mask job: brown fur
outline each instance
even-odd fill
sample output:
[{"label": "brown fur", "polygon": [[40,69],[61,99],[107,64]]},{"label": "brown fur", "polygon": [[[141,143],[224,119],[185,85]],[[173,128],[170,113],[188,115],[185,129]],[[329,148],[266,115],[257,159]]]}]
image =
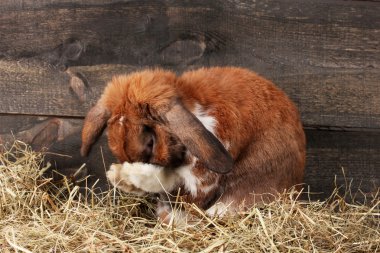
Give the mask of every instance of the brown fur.
[{"label": "brown fur", "polygon": [[247,206],[261,197],[257,196],[265,193],[275,194],[303,182],[305,159],[305,137],[297,109],[284,93],[267,80],[250,71],[238,68],[212,68],[210,69],[202,69],[185,73],[179,79],[181,96],[185,104],[190,107],[196,102],[200,103],[203,107],[210,110],[211,115],[215,117],[218,121],[216,133],[221,140],[228,140],[230,144],[229,151],[234,160],[234,170],[227,175],[224,193],[220,201],[227,201],[232,200],[236,203],[240,203],[244,200]]},{"label": "brown fur", "polygon": [[[155,146],[154,155],[146,162],[174,168],[189,161],[185,156],[186,149],[200,159],[192,170],[193,174],[200,179],[201,184],[196,197],[186,194],[184,200],[196,203],[201,207],[206,208],[218,199],[224,202],[234,201],[235,209],[242,203],[247,206],[260,199],[266,194],[275,194],[291,187],[302,183],[305,163],[305,137],[297,109],[284,93],[267,80],[248,70],[234,67],[215,67],[186,72],[178,77],[170,71],[158,70],[148,70],[114,78],[107,86],[97,105],[110,114],[108,125],[109,144],[112,151],[121,162],[130,162],[141,161],[143,152],[146,148],[145,140],[153,138],[143,130],[145,124],[154,131]],[[199,122],[192,124],[193,116],[177,117],[178,113],[172,113],[179,104],[184,110],[192,111],[197,103],[217,120],[215,133],[220,142],[213,140],[214,136],[207,131],[198,128]],[[96,136],[90,127],[84,127],[83,136]],[[221,175],[230,170],[229,159],[230,155],[234,163],[232,169],[228,174]],[[91,124],[92,115],[87,117],[85,125]],[[220,144],[229,143],[228,153]],[[85,141],[84,146],[91,145],[92,141]],[[99,123],[95,122],[96,128],[99,129]],[[228,165],[218,171],[224,164]]]},{"label": "brown fur", "polygon": [[[156,156],[148,162],[166,167],[176,165],[175,159],[180,160],[178,163],[183,162],[185,148],[175,136],[169,136],[164,126],[154,123],[163,119],[157,114],[157,110],[167,111],[168,107],[175,99],[176,94],[175,87],[169,84],[176,82],[176,76],[172,73],[160,70],[154,71],[148,71],[139,72],[126,76],[120,76],[113,78],[112,82],[107,86],[99,102],[105,106],[113,114],[108,122],[108,136],[110,149],[121,162],[130,162],[141,161],[141,153],[143,148],[140,140],[143,129],[143,124],[153,128],[155,133],[156,145]],[[121,117],[125,117],[121,123],[120,121]],[[172,145],[166,145],[171,141]]]}]

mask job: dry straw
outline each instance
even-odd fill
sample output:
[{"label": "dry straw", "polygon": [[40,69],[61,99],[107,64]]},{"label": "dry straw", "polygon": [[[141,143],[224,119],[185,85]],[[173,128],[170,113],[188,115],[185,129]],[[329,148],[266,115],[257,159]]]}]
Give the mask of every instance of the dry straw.
[{"label": "dry straw", "polygon": [[296,192],[284,194],[272,203],[253,207],[247,212],[234,217],[209,218],[200,210],[194,206],[186,206],[187,212],[192,214],[192,221],[184,227],[177,227],[172,224],[164,225],[156,221],[151,203],[144,199],[124,194],[118,194],[114,188],[102,194],[95,194],[90,187],[84,190],[73,185],[67,180],[53,183],[51,179],[43,177],[42,154],[33,152],[26,144],[17,141],[11,146],[0,153],[0,252],[7,252],[375,252],[380,251],[380,225],[379,196],[373,196],[373,200],[363,205],[346,203],[343,198],[335,193],[329,201],[319,202],[296,200],[298,196]]}]

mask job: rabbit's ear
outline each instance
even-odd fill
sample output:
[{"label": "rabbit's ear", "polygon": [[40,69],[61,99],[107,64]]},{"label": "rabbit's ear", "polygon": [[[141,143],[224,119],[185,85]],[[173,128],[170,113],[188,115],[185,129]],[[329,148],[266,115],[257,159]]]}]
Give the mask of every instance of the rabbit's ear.
[{"label": "rabbit's ear", "polygon": [[102,103],[98,102],[95,106],[91,108],[87,115],[85,119],[84,124],[82,131],[82,142],[81,151],[80,151],[82,156],[86,156],[89,151],[91,146],[101,134],[106,125],[107,120],[110,118],[111,113]]},{"label": "rabbit's ear", "polygon": [[190,112],[184,107],[180,101],[176,101],[173,105],[165,114],[165,118],[169,127],[170,131],[176,135],[192,154],[196,157],[210,170],[220,174],[224,174],[230,172],[233,167],[233,160],[228,152],[217,138],[203,126],[203,124]]}]

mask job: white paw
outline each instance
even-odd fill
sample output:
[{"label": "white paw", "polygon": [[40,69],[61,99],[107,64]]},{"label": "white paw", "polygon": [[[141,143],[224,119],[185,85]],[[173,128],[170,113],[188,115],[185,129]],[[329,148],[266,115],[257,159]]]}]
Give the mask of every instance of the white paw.
[{"label": "white paw", "polygon": [[138,163],[124,163],[121,172],[121,176],[122,178],[126,177],[132,184],[141,189],[147,192],[158,193],[166,191],[168,192],[172,190],[177,186],[178,182],[178,175],[171,170],[158,166],[150,164]]},{"label": "white paw", "polygon": [[225,216],[228,212],[228,208],[229,206],[221,202],[218,202],[216,203],[208,209],[206,210],[206,214],[210,217],[221,217]]},{"label": "white paw", "polygon": [[106,176],[107,178],[113,186],[117,186],[117,185],[120,181],[120,170],[122,167],[122,165],[120,164],[113,164],[109,167],[111,168],[106,172]]},{"label": "white paw", "polygon": [[170,226],[170,225],[174,225],[177,227],[185,227],[188,223],[188,216],[189,214],[184,211],[180,210],[180,208],[177,208],[174,210],[171,209],[170,206],[164,205],[158,205],[157,207],[156,214],[161,222]]},{"label": "white paw", "polygon": [[129,193],[133,193],[139,195],[143,195],[145,192],[131,183],[128,176],[124,175],[124,173],[122,173],[124,167],[120,164],[112,164],[109,169],[106,173],[106,175],[111,184],[117,188],[125,192]]}]

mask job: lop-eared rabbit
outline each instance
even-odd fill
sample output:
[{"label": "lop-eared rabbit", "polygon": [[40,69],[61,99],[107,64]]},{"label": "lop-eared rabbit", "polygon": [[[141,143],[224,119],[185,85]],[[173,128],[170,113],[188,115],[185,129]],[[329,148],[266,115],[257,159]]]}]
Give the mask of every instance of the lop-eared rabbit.
[{"label": "lop-eared rabbit", "polygon": [[82,134],[82,155],[86,155],[92,145],[107,125],[109,147],[121,164],[112,166],[106,175],[112,184],[124,191],[138,193],[158,193],[161,199],[158,203],[157,214],[163,221],[169,221],[171,212],[170,196],[177,196],[179,188],[183,201],[195,204],[211,215],[221,215],[226,212],[232,213],[248,208],[256,202],[272,199],[278,193],[302,183],[305,163],[305,136],[297,109],[285,94],[271,82],[246,69],[231,67],[214,67],[185,72],[180,77],[170,71],[159,69],[147,70],[114,77],[107,85],[97,104],[89,111],[84,123]]}]

